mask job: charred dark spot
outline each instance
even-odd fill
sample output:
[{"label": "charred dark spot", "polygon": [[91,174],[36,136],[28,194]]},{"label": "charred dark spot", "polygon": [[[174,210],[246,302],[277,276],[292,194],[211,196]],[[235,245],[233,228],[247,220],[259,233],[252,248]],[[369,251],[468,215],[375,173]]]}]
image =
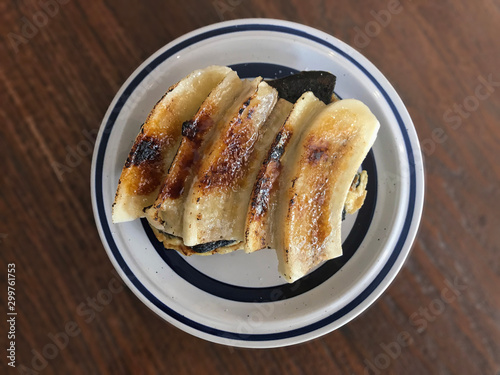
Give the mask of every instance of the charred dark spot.
[{"label": "charred dark spot", "polygon": [[277,145],[276,147],[272,148],[270,156],[271,161],[272,160],[279,160],[283,154],[284,153],[284,149],[283,145]]},{"label": "charred dark spot", "polygon": [[168,91],[167,89],[167,94],[171,92],[172,91],[177,87],[178,83],[175,84],[169,87]]},{"label": "charred dark spot", "polygon": [[195,122],[191,120],[187,120],[189,121],[185,121],[182,125],[182,134],[183,136],[191,139],[195,137],[198,131],[198,129]]},{"label": "charred dark spot", "polygon": [[157,139],[147,136],[143,136],[139,141],[135,143],[128,157],[125,165],[128,169],[132,164],[137,166],[143,163],[148,162],[156,162],[161,159],[161,150],[160,143]]},{"label": "charred dark spot", "polygon": [[194,119],[186,121],[182,124],[182,135],[195,142],[195,146],[199,147],[203,138],[207,132],[213,125],[212,112],[208,110],[201,110],[203,111],[194,118]]},{"label": "charred dark spot", "polygon": [[291,138],[293,134],[290,130],[286,129],[282,129],[276,136],[271,146],[270,151],[267,156],[266,161],[267,162],[271,160],[279,160],[284,155],[285,149]]},{"label": "charred dark spot", "polygon": [[246,102],[244,102],[242,106],[239,110],[239,115],[241,115],[246,108],[250,103],[252,97],[251,97],[249,98],[248,98]]},{"label": "charred dark spot", "polygon": [[202,214],[200,213],[198,213],[196,217],[197,220],[201,220],[202,218]]},{"label": "charred dark spot", "polygon": [[299,99],[302,94],[308,91],[312,91],[315,96],[326,104],[330,103],[333,95],[336,81],[336,77],[332,73],[321,71],[304,71],[299,73],[282,78],[271,80],[265,80],[269,85],[275,88],[278,92],[279,97],[294,103]]},{"label": "charred dark spot", "polygon": [[267,167],[263,173],[259,174],[256,185],[254,189],[255,192],[252,197],[251,204],[253,210],[254,210],[253,214],[257,216],[265,214],[269,208],[271,192],[277,188],[276,180],[280,174],[282,167],[279,161],[273,161],[267,165]]},{"label": "charred dark spot", "polygon": [[324,142],[317,142],[317,143],[313,140],[306,146],[307,148],[307,158],[310,163],[315,164],[321,161],[326,161],[328,158],[328,143]]},{"label": "charred dark spot", "polygon": [[324,153],[324,151],[318,150],[316,151],[315,151],[310,155],[309,160],[314,161],[315,161],[319,160]]},{"label": "charred dark spot", "polygon": [[128,187],[134,195],[147,195],[151,193],[161,185],[162,179],[165,172],[163,162],[162,153],[161,151],[163,142],[167,142],[169,140],[161,141],[156,138],[144,135],[140,135],[134,144],[126,161],[125,168],[129,168],[127,173],[131,173],[132,179],[135,183]]},{"label": "charred dark spot", "polygon": [[[269,195],[270,184],[269,183],[270,179],[265,177],[259,177],[258,181],[254,190],[258,192],[253,199],[251,203],[253,207],[257,209],[257,211],[261,210],[261,206],[266,202]],[[262,212],[257,212],[258,215]]]},{"label": "charred dark spot", "polygon": [[196,200],[197,204],[200,200],[200,197],[199,196]]},{"label": "charred dark spot", "polygon": [[280,160],[291,137],[291,132],[282,129],[276,136],[261,169],[257,178],[257,183],[254,188],[254,192],[251,203],[255,215],[262,215],[266,213],[269,207],[271,190],[272,191],[278,187],[276,181],[281,172],[282,166]]},{"label": "charred dark spot", "polygon": [[270,160],[279,160],[282,156],[285,150],[285,147],[288,142],[290,137],[288,132],[285,136],[282,132],[281,130],[277,135],[271,147],[270,152],[268,158]]},{"label": "charred dark spot", "polygon": [[247,118],[247,119],[251,119],[252,116],[255,110],[256,109],[252,108],[248,111]]},{"label": "charred dark spot", "polygon": [[193,246],[191,248],[194,252],[199,253],[205,253],[211,251],[212,251],[218,248],[227,246],[235,243],[237,241],[225,240],[222,240],[218,241],[210,242]]},{"label": "charred dark spot", "polygon": [[199,187],[202,187],[204,184],[207,188],[208,187],[211,185],[211,179],[209,174],[207,172],[203,177],[200,182]]},{"label": "charred dark spot", "polygon": [[172,164],[169,171],[168,177],[163,186],[160,195],[163,199],[170,198],[177,199],[182,195],[185,189],[186,182],[188,181],[192,171],[198,165],[201,158],[200,149],[205,136],[212,126],[214,122],[209,111],[204,111],[193,120],[185,121],[182,126],[182,131],[183,139]]}]

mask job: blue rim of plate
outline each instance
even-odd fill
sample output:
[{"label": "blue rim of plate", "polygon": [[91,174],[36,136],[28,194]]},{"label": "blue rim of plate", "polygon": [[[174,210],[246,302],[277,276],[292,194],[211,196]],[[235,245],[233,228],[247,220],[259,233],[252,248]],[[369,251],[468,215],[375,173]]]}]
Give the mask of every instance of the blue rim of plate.
[{"label": "blue rim of plate", "polygon": [[[102,232],[117,263],[130,281],[145,298],[164,313],[179,322],[198,331],[211,335],[227,339],[245,341],[267,341],[288,339],[313,332],[333,323],[351,312],[373,293],[389,273],[399,256],[407,239],[412,221],[416,204],[416,175],[413,151],[407,130],[402,118],[390,96],[382,86],[365,67],[344,51],[326,40],[301,30],[282,25],[250,23],[238,25],[225,26],[200,33],[181,41],[156,57],[135,76],[119,97],[106,122],[98,147],[95,165],[95,201]],[[176,53],[192,45],[207,39],[227,34],[245,31],[268,31],[288,34],[307,39],[331,49],[348,60],[369,78],[381,93],[394,114],[400,128],[405,145],[408,161],[410,182],[407,215],[400,235],[394,249],[382,269],[372,282],[356,297],[348,304],[329,316],[309,325],[283,332],[259,334],[239,333],[220,330],[194,321],[173,310],[151,293],[136,277],[124,260],[113,238],[105,212],[103,194],[103,162],[111,131],[120,112],[129,97],[142,80],[161,63]]]}]

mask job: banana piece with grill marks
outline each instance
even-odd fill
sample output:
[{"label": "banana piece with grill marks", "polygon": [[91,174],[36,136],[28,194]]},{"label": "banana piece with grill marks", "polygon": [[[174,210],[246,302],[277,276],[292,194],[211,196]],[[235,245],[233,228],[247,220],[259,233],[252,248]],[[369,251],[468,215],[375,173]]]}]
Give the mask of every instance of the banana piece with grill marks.
[{"label": "banana piece with grill marks", "polygon": [[260,163],[274,135],[270,131],[271,136],[266,136],[266,121],[277,102],[278,96],[277,91],[266,83],[260,77],[255,79],[256,89],[247,99],[222,128],[215,141],[207,150],[192,184],[186,200],[184,214],[183,237],[185,245],[190,246],[222,240],[242,242],[244,238],[244,220],[251,190]]},{"label": "banana piece with grill marks", "polygon": [[142,126],[140,132],[136,138],[128,157],[122,170],[112,210],[112,219],[114,223],[129,221],[145,216],[144,209],[153,204],[163,183],[170,165],[175,155],[181,140],[182,124],[193,116],[211,91],[227,75],[231,72],[231,68],[219,66],[211,66],[193,72],[176,84],[170,87],[167,92],[157,103]]},{"label": "banana piece with grill marks", "polygon": [[278,256],[280,272],[289,283],[302,277],[322,262],[342,255],[341,227],[343,210],[354,179],[361,164],[375,141],[380,124],[368,107],[358,100],[349,99],[339,101],[326,106],[315,118],[305,132],[296,148],[294,160],[289,160],[288,171],[280,188],[282,192],[279,198],[276,219],[280,229],[275,232],[275,249]]},{"label": "banana piece with grill marks", "polygon": [[183,220],[178,219],[183,217],[185,200],[191,186],[192,181],[206,150],[215,140],[215,134],[219,128],[225,124],[228,114],[238,110],[242,102],[255,91],[255,84],[248,80],[241,80],[233,70],[216,86],[202,104],[195,116],[182,124],[182,140],[175,156],[171,164],[155,202],[147,211],[147,216],[152,226],[157,229],[178,237],[183,235]]},{"label": "banana piece with grill marks", "polygon": [[335,76],[325,72],[303,72],[288,78],[266,81],[259,77],[252,80],[242,80],[230,68],[213,66],[192,73],[171,88],[153,109],[136,139],[121,175],[113,208],[113,222],[122,222],[145,216],[159,241],[168,249],[174,249],[186,255],[222,254],[241,249],[249,253],[266,248],[276,249],[280,272],[288,282],[296,281],[324,261],[340,256],[342,252],[340,230],[343,214],[353,213],[361,207],[366,195],[367,175],[365,171],[358,173],[358,169],[374,142],[379,126],[377,119],[364,104],[356,100],[340,100],[334,95]]}]

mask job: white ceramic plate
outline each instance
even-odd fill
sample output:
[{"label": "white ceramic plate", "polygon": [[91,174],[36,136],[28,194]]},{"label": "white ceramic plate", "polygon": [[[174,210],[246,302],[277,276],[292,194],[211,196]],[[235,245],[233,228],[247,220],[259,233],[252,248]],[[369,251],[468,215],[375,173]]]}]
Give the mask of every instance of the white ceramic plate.
[{"label": "white ceramic plate", "polygon": [[[220,23],[197,30],[179,38],[159,50],[136,70],[117,93],[102,122],[93,157],[91,186],[94,212],[100,236],[112,262],[129,287],[144,303],[165,320],[189,333],[214,342],[241,347],[274,347],[299,343],[327,333],[343,325],[361,313],[386,289],[400,269],[410,250],[422,213],[424,186],[422,158],[416,133],[406,108],[393,88],[376,67],[351,47],[331,36],[312,28],[289,22],[267,19],[247,19]],[[228,65],[237,70],[242,78],[260,75],[268,79],[303,70],[323,70],[333,72],[337,77],[336,93],[343,98],[356,98],[367,104],[380,121],[381,127],[376,143],[363,164],[369,175],[368,198],[358,214],[347,218],[343,225],[344,255],[325,264],[294,284],[287,284],[278,276],[276,255],[269,249],[248,255],[242,252],[206,257],[184,257],[176,252],[164,250],[141,220],[115,225],[111,223],[111,207],[122,167],[136,135],[149,112],[168,87],[192,71],[213,64]]]}]

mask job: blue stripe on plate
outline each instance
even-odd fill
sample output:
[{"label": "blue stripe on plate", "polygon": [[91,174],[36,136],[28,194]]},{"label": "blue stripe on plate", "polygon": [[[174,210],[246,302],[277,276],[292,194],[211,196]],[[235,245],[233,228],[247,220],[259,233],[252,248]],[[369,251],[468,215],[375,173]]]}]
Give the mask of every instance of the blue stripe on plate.
[{"label": "blue stripe on plate", "polygon": [[[394,103],[381,85],[360,63],[343,51],[327,41],[303,31],[284,26],[260,24],[245,24],[223,27],[202,33],[185,40],[165,51],[149,63],[130,83],[119,98],[106,123],[98,150],[96,165],[95,187],[97,208],[104,235],[117,262],[127,276],[140,293],[163,312],[179,322],[196,330],[212,335],[228,339],[246,341],[265,341],[286,339],[306,334],[319,329],[338,320],[350,312],[365,300],[380,284],[390,271],[400,254],[409,232],[415,208],[416,186],[416,180],[415,163],[410,141],[403,121]],[[299,328],[283,332],[264,334],[244,334],[219,330],[199,323],[187,318],[168,307],[148,290],[144,286],[135,276],[124,260],[114,241],[105,212],[102,187],[103,175],[103,161],[111,130],[121,109],[128,98],[137,86],[152,70],[169,57],[189,46],[201,41],[214,37],[230,33],[257,30],[290,34],[311,40],[332,50],[346,58],[368,77],[382,94],[393,112],[397,120],[402,133],[406,148],[410,172],[410,181],[409,202],[406,219],[400,236],[394,249],[387,262],[371,284],[352,301],[343,308],[329,316],[312,324]]]}]

